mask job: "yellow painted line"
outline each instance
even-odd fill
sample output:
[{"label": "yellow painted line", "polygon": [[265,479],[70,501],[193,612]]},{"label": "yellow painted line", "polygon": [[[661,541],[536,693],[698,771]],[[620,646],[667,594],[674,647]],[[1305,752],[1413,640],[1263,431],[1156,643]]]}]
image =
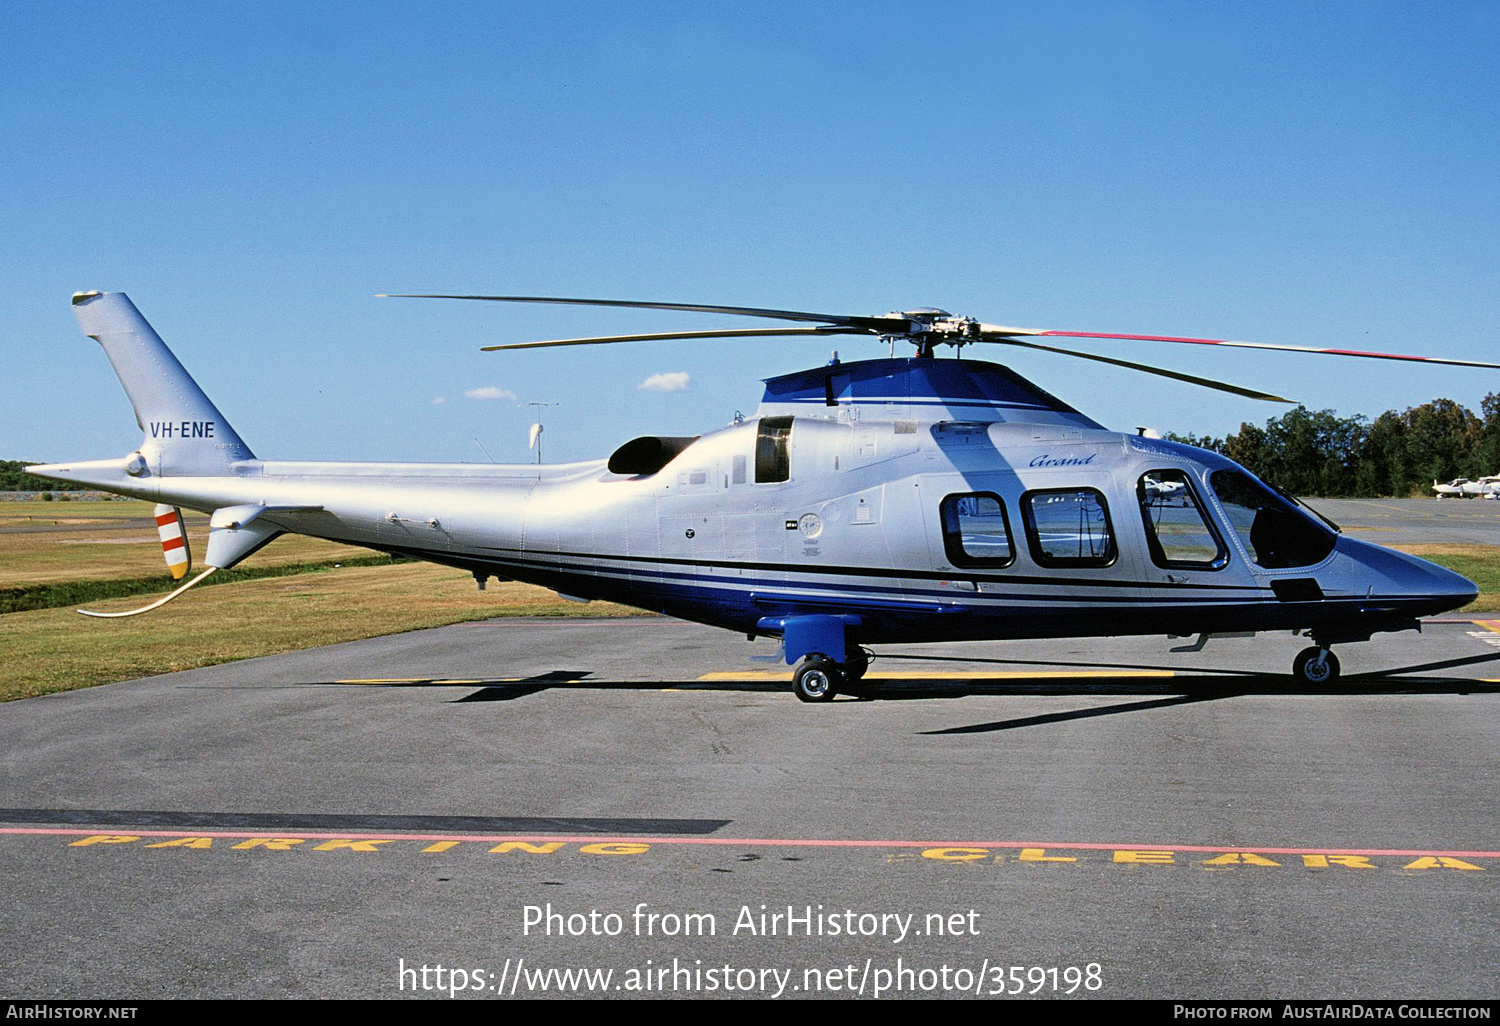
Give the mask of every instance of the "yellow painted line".
[{"label": "yellow painted line", "polygon": [[1477,620],[1472,622],[1476,625],[1481,627],[1494,633],[1500,634],[1500,621],[1494,620]]},{"label": "yellow painted line", "polygon": [[[978,673],[944,672],[928,672],[915,670],[906,672],[896,671],[867,672],[863,680],[957,680],[977,682],[1006,680],[1128,678],[1172,678],[1176,671],[1158,670],[1014,671]],[[756,671],[716,671],[698,676],[698,681],[790,681],[790,672]]]},{"label": "yellow painted line", "polygon": [[335,684],[368,685],[382,684],[389,685],[416,684],[449,685],[471,685],[518,682],[524,678],[459,679],[431,678],[364,678],[336,680]]}]

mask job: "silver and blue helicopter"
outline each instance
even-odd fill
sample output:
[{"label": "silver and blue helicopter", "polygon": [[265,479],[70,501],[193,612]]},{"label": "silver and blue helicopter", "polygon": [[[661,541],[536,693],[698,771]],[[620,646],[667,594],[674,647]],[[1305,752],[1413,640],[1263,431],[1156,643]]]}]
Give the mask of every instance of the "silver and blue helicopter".
[{"label": "silver and blue helicopter", "polygon": [[489,577],[536,583],[571,598],[609,600],[758,637],[780,638],[797,697],[819,703],[858,689],[874,644],[1127,635],[1187,636],[1287,630],[1312,639],[1292,664],[1296,680],[1327,685],[1340,671],[1331,646],[1369,640],[1375,633],[1419,628],[1419,618],[1464,606],[1478,594],[1474,583],[1433,563],[1342,535],[1337,527],[1217,453],[1141,435],[1110,431],[1003,365],[937,357],[938,347],[1001,343],[1088,359],[1260,399],[1288,400],[1241,386],[1033,341],[1040,337],[1123,339],[1311,352],[1500,369],[1500,364],[1207,339],[1056,331],[991,325],[928,308],[876,316],[844,316],[758,308],[512,296],[405,296],[660,309],[778,319],[803,325],[563,339],[484,348],[503,349],[674,339],[856,335],[915,344],[914,356],[843,362],[769,378],[757,414],[697,437],[636,437],[605,459],[558,465],[351,463],[258,459],[123,293],[86,292],[72,298],[82,331],[102,344],[133,405],[144,439],[123,458],[28,467],[33,474],[155,502],[169,564],[180,579],[188,574],[180,508],[211,514],[203,571],[165,597],[117,617],[149,612],[289,531],[464,569],[483,586]]}]

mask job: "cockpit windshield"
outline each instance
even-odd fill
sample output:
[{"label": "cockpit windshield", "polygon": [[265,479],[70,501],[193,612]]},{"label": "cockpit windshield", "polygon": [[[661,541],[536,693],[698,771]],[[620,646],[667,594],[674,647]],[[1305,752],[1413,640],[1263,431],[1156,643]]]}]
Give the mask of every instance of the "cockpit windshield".
[{"label": "cockpit windshield", "polygon": [[1337,539],[1336,534],[1245,471],[1238,469],[1220,469],[1209,476],[1210,485],[1225,510],[1231,525],[1256,564],[1267,569],[1309,566],[1323,561],[1332,551]]}]

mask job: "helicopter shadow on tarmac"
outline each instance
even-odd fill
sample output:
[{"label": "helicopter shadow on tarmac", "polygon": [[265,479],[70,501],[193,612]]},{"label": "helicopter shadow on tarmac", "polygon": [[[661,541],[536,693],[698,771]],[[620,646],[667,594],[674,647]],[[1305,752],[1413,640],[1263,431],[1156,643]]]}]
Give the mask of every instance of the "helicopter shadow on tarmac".
[{"label": "helicopter shadow on tarmac", "polygon": [[[1446,670],[1500,661],[1500,652],[1402,666],[1348,676],[1329,686],[1309,686],[1280,675],[1237,669],[1197,668],[1187,673],[1173,667],[1135,663],[1092,663],[1010,659],[996,660],[888,653],[886,659],[1010,667],[1078,667],[1094,671],[1120,669],[1120,677],[1091,676],[1087,679],[1022,678],[997,682],[976,668],[973,680],[955,679],[950,671],[926,675],[919,669],[862,683],[857,692],[839,700],[840,707],[855,703],[918,701],[986,696],[1113,696],[1146,700],[949,729],[932,733],[965,733],[1006,729],[1254,695],[1275,696],[1469,695],[1500,692],[1500,684],[1443,674]],[[417,678],[397,680],[303,681],[285,687],[465,688],[466,693],[450,700],[450,704],[509,702],[550,691],[691,691],[780,693],[787,690],[787,683],[754,678],[674,681],[628,681],[594,678],[588,670],[560,669],[520,678],[487,679]],[[1141,671],[1172,671],[1171,678],[1143,680],[1132,675]]]}]

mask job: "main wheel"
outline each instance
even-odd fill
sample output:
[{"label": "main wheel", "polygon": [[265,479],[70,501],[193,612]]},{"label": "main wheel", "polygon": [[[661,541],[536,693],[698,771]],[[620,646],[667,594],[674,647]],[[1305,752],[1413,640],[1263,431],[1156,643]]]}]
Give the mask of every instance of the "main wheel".
[{"label": "main wheel", "polygon": [[866,650],[857,647],[848,653],[848,659],[839,667],[847,683],[857,682],[864,677],[870,666],[870,655]]},{"label": "main wheel", "polygon": [[1338,659],[1330,650],[1314,646],[1306,649],[1297,656],[1293,665],[1293,677],[1301,683],[1316,685],[1330,684],[1339,677],[1340,667]]},{"label": "main wheel", "polygon": [[842,677],[836,664],[826,656],[819,654],[809,654],[799,662],[794,672],[793,689],[797,697],[804,702],[829,702],[836,696]]},{"label": "main wheel", "polygon": [[853,648],[847,651],[848,659],[838,667],[842,676],[841,693],[856,697],[863,697],[868,693],[863,679],[870,666],[871,658],[868,652],[860,648]]}]

